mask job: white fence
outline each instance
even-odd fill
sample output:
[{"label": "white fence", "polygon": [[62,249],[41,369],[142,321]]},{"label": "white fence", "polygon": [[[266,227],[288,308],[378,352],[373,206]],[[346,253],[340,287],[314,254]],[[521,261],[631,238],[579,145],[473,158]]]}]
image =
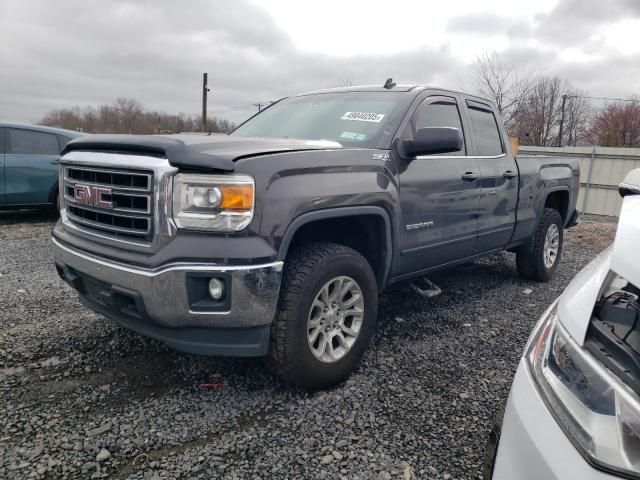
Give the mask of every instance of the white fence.
[{"label": "white fence", "polygon": [[640,167],[640,148],[579,147],[541,147],[519,146],[519,154],[528,155],[556,155],[576,157],[580,160],[581,178],[581,187],[578,199],[578,210],[585,213],[614,216],[618,216],[621,208],[621,199],[618,193],[618,185],[629,171]]}]

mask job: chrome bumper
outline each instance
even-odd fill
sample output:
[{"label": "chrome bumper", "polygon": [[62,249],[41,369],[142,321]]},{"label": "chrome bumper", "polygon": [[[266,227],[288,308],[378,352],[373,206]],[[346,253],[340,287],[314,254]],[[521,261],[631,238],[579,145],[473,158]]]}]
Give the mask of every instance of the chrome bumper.
[{"label": "chrome bumper", "polygon": [[[64,279],[78,290],[83,300],[91,306],[93,300],[88,297],[88,291],[82,288],[83,280],[93,285],[96,281],[104,291],[130,292],[141,312],[137,312],[141,318],[146,317],[161,327],[177,328],[190,327],[210,328],[219,327],[251,327],[271,324],[275,314],[279,293],[283,265],[281,261],[255,266],[228,266],[199,263],[175,263],[152,270],[126,265],[88,254],[67,246],[53,238],[55,263]],[[228,279],[230,301],[224,309],[193,308],[187,281],[188,275],[208,276],[225,275]],[[121,316],[127,313],[113,309],[113,317]],[[104,304],[98,311],[105,313]],[[108,307],[106,315],[111,316]]]}]

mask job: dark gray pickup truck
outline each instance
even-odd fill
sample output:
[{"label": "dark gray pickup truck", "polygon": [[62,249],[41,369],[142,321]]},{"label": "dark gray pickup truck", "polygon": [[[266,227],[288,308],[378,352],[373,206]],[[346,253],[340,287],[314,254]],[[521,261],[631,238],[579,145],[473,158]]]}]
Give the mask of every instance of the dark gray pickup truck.
[{"label": "dark gray pickup truck", "polygon": [[87,136],[68,143],[61,161],[61,217],[53,232],[56,266],[61,277],[75,288],[86,305],[129,328],[186,352],[215,355],[267,356],[284,378],[306,389],[320,389],[345,379],[362,358],[375,327],[379,294],[392,283],[423,278],[430,272],[504,250],[516,252],[518,272],[527,279],[546,281],[553,275],[561,256],[563,229],[575,224],[580,171],[576,159],[549,157],[513,157],[498,114],[490,101],[461,93],[425,87],[384,85],[321,91],[282,99],[246,122],[229,135],[126,136]]}]

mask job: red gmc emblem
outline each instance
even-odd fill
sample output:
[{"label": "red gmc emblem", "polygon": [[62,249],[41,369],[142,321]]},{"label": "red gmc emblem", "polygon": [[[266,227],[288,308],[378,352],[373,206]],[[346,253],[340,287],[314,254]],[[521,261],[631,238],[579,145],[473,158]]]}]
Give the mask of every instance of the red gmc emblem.
[{"label": "red gmc emblem", "polygon": [[103,195],[112,195],[112,190],[109,188],[78,184],[74,184],[74,200],[78,203],[86,205],[109,209],[113,208],[112,201],[103,199]]}]

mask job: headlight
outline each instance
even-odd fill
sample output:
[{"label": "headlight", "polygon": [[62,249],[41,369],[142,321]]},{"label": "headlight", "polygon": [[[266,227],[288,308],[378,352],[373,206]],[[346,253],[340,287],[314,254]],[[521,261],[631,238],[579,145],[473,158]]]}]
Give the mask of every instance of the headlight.
[{"label": "headlight", "polygon": [[238,231],[244,229],[252,220],[254,209],[254,182],[252,177],[242,174],[216,175],[190,174],[179,174],[174,177],[173,192],[173,219],[179,228],[199,230],[222,231]]},{"label": "headlight", "polygon": [[557,321],[556,309],[552,308],[545,316],[531,338],[526,354],[528,366],[548,406],[567,435],[589,461],[605,469],[640,478],[640,399],[590,354],[579,346]]}]

